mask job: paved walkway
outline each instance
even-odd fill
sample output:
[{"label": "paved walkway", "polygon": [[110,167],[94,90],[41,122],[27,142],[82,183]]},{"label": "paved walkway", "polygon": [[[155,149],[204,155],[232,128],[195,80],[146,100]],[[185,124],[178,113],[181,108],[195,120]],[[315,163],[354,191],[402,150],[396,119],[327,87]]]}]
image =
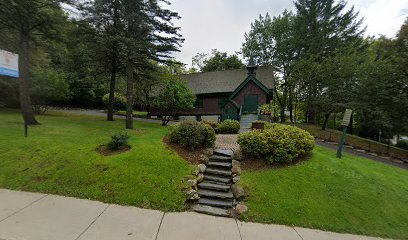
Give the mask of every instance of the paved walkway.
[{"label": "paved walkway", "polygon": [[13,191],[0,189],[0,240],[123,240],[127,239],[142,240],[183,240],[187,239],[202,240],[216,240],[220,239],[229,240],[336,240],[357,240],[380,239],[369,237],[334,233],[302,228],[277,225],[270,225],[241,222],[231,218],[214,217],[191,212],[169,213],[153,210],[107,204],[95,201],[86,200],[43,194]]},{"label": "paved walkway", "polygon": [[[50,112],[62,112],[76,114],[80,115],[97,116],[105,117],[106,119],[107,113],[102,110],[85,110],[65,109],[51,109]],[[159,119],[143,118],[139,118],[135,117],[133,119],[137,121],[147,122],[154,123],[160,123],[161,125],[162,121]],[[126,119],[126,117],[124,116],[118,115],[114,115],[114,119]],[[170,121],[169,124],[173,124],[175,123],[174,121]]]},{"label": "paved walkway", "polygon": [[237,144],[238,136],[237,134],[217,134],[214,148],[217,149],[230,149],[235,152],[236,151],[240,150],[240,147],[238,143]]}]

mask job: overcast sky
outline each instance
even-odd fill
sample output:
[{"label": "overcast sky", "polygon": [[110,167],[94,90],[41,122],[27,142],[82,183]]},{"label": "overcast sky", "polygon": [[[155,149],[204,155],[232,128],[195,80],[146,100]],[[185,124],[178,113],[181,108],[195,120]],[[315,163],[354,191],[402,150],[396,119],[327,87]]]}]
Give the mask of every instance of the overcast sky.
[{"label": "overcast sky", "polygon": [[[260,14],[265,15],[268,11],[271,16],[279,15],[285,8],[293,10],[294,8],[292,0],[172,0],[171,10],[178,12],[182,19],[174,22],[176,26],[181,27],[181,32],[185,40],[180,53],[176,53],[176,59],[187,64],[191,65],[191,58],[198,52],[210,53],[212,48],[231,54],[240,50],[244,37],[244,33],[250,31],[250,25]],[[356,10],[360,11],[360,16],[364,18],[364,25],[367,26],[366,35],[375,36],[382,34],[388,37],[393,37],[400,27],[408,15],[408,0],[348,0],[349,6],[354,5]]]}]

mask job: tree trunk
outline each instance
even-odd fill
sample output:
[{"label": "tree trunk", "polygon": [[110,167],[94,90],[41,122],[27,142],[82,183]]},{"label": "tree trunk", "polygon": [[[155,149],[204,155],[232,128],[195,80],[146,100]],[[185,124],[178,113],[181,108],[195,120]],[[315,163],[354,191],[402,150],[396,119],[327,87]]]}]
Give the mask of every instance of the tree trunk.
[{"label": "tree trunk", "polygon": [[162,126],[166,126],[170,120],[170,116],[163,116],[162,119]]},{"label": "tree trunk", "polygon": [[133,103],[134,105],[133,90],[134,79],[133,72],[133,65],[130,59],[129,58],[126,64],[127,80],[127,91],[126,98],[127,96],[126,111],[126,129],[133,129]]},{"label": "tree trunk", "polygon": [[116,73],[117,71],[116,60],[112,59],[111,78],[110,77],[109,92],[108,113],[107,120],[109,121],[113,121],[113,112],[115,105],[115,97],[116,79]]},{"label": "tree trunk", "polygon": [[293,123],[293,92],[292,92],[293,90],[291,86],[288,87],[289,100],[288,98],[289,114],[290,115],[289,118],[291,123]]},{"label": "tree trunk", "polygon": [[310,87],[308,99],[308,123],[313,124],[317,123],[316,122],[316,103],[315,99],[316,95],[316,87],[314,83],[312,82]]},{"label": "tree trunk", "polygon": [[327,125],[330,117],[330,114],[331,112],[327,113],[323,116],[325,116],[323,125],[322,126],[322,130],[326,130]]},{"label": "tree trunk", "polygon": [[295,100],[294,115],[294,122],[297,123],[298,119],[297,113],[298,101],[298,95],[296,91],[295,96]]},{"label": "tree trunk", "polygon": [[[285,107],[284,102],[285,100],[280,98],[279,99],[278,93],[276,87],[275,88],[276,98],[278,101],[278,102],[280,109],[280,121],[281,123],[285,122],[285,113],[284,115]],[[283,98],[285,96],[281,97]]]},{"label": "tree trunk", "polygon": [[[116,78],[118,67],[118,45],[117,41],[114,41],[112,47],[111,52],[112,50],[111,63],[111,71],[110,86],[109,97],[107,117],[107,121],[114,121],[113,117],[115,101]],[[114,12],[113,23],[114,37],[116,37],[116,32],[119,19],[119,13],[117,7],[117,1],[115,1],[114,4]]]},{"label": "tree trunk", "polygon": [[20,70],[19,87],[19,96],[21,111],[24,121],[29,125],[37,125],[40,123],[35,119],[34,115],[30,97],[30,90],[31,78],[29,70],[30,59],[29,58],[29,51],[30,31],[28,26],[22,26],[20,30],[20,45],[19,66]]}]

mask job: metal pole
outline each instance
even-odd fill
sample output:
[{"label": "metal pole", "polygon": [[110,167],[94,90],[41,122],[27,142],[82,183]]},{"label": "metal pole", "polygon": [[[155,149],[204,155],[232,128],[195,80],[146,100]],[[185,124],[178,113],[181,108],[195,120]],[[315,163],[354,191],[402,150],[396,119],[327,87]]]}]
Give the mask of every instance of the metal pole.
[{"label": "metal pole", "polygon": [[347,126],[343,126],[343,131],[339,145],[339,147],[337,153],[337,158],[340,158],[341,160],[342,155],[342,151],[344,144],[346,136],[347,130]]},{"label": "metal pole", "polygon": [[24,119],[24,136],[27,137],[28,133],[28,125],[26,121]]}]

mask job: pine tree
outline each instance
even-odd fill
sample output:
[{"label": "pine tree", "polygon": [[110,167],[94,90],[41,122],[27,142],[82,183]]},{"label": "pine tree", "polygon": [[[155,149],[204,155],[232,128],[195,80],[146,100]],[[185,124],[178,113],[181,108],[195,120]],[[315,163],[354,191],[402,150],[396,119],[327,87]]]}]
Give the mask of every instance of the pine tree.
[{"label": "pine tree", "polygon": [[124,44],[126,51],[127,99],[126,129],[133,129],[132,112],[133,112],[135,75],[138,80],[143,79],[142,76],[155,69],[155,67],[152,62],[168,63],[172,61],[171,53],[177,50],[183,40],[178,32],[179,28],[173,26],[171,21],[175,18],[179,18],[178,14],[169,10],[162,8],[161,4],[170,4],[166,1],[147,0],[123,0],[124,11],[123,12],[123,21],[126,28],[124,36]]},{"label": "pine tree", "polygon": [[30,67],[30,52],[33,44],[34,34],[38,35],[40,34],[45,38],[54,36],[58,29],[57,25],[65,18],[60,7],[60,0],[2,0],[0,3],[0,29],[4,30],[5,29],[15,32],[18,37],[18,47],[15,47],[19,54],[19,63],[20,77],[18,81],[19,83],[19,97],[22,115],[26,124],[33,125],[39,124],[34,115],[30,95],[31,74]]},{"label": "pine tree", "polygon": [[[347,3],[343,0],[338,1],[330,0],[296,0],[295,5],[297,11],[295,36],[296,46],[300,54],[300,58],[307,59],[315,64],[319,64],[323,62],[327,56],[329,56],[339,48],[343,48],[362,40],[361,34],[365,31],[361,27],[362,19],[358,19],[358,12],[355,12],[353,7],[347,10]],[[317,74],[308,79],[304,79],[307,88],[308,116],[308,122],[315,123],[316,119],[317,103],[316,96],[318,95],[320,82],[319,76]],[[311,70],[305,69],[306,73]]]},{"label": "pine tree", "polygon": [[109,82],[109,98],[107,110],[107,121],[113,121],[114,108],[115,102],[114,93],[115,95],[117,77],[119,73],[123,72],[123,62],[120,61],[123,56],[123,40],[125,29],[122,14],[124,8],[122,0],[92,0],[81,3],[80,8],[85,16],[85,21],[95,28],[96,32],[96,42],[94,50],[97,53],[94,60],[110,75]]}]

